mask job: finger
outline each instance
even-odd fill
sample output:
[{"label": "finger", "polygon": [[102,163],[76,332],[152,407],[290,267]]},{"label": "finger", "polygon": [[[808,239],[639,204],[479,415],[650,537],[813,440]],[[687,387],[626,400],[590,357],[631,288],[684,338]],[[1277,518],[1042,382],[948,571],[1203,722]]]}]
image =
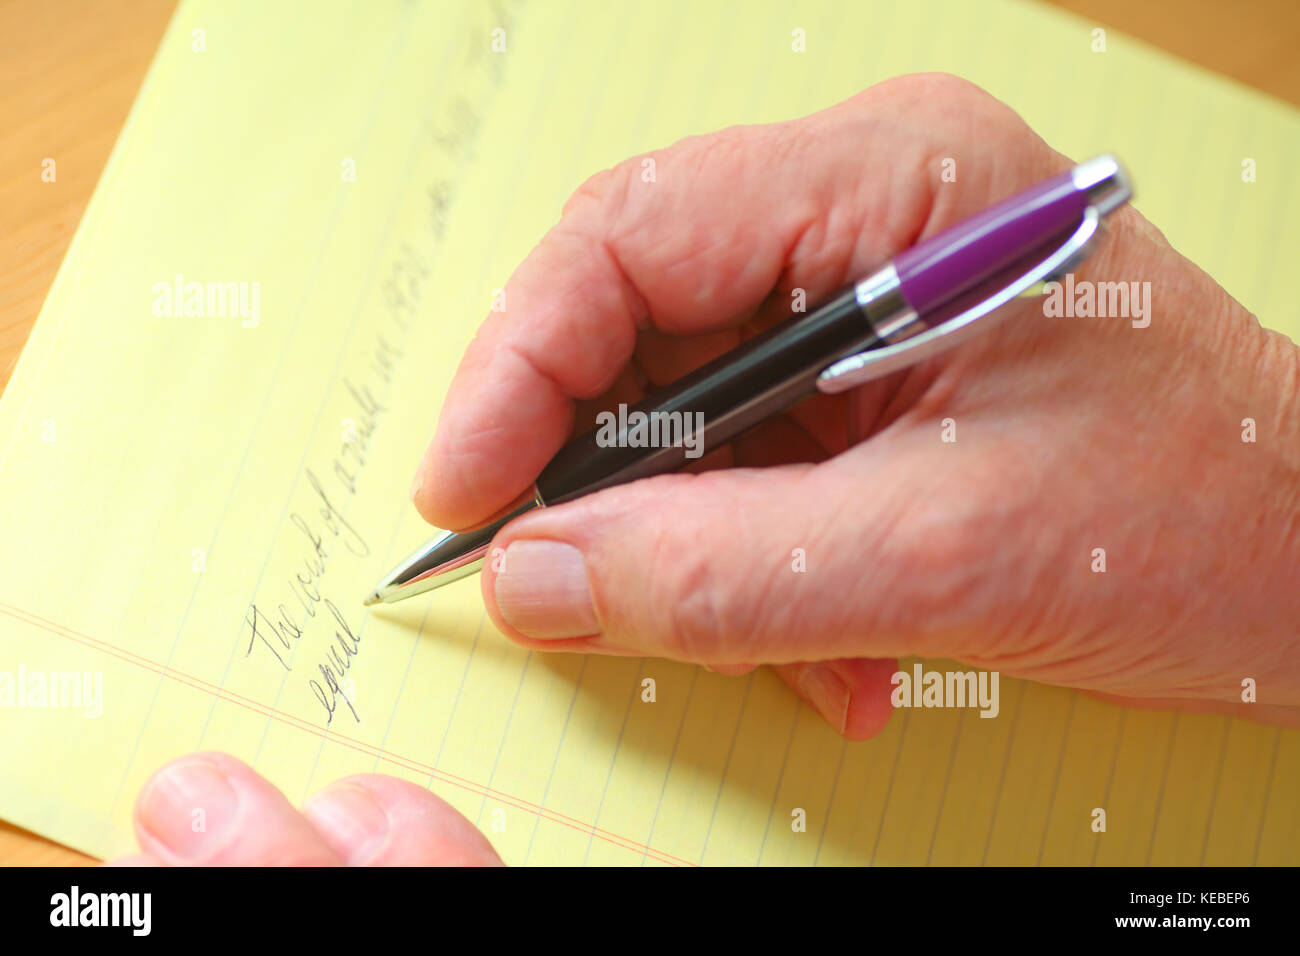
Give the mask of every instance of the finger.
[{"label": "finger", "polygon": [[160,865],[159,861],[145,854],[134,854],[107,861],[102,864],[105,867],[155,867]]},{"label": "finger", "polygon": [[898,670],[897,659],[848,659],[822,662],[778,665],[774,668],[779,676],[804,700],[818,712],[832,729],[852,740],[866,740],[875,736],[885,727],[893,713],[890,697],[893,688],[891,677]]},{"label": "finger", "polygon": [[413,783],[388,776],[369,774],[352,776],[336,782],[313,796],[302,812],[334,852],[350,866],[503,866],[491,844],[468,820],[440,798]]},{"label": "finger", "polygon": [[343,861],[278,790],[244,763],[224,753],[206,752],[181,757],[157,771],[145,785],[136,803],[135,828],[142,851],[165,865],[214,865],[237,866],[282,865],[338,865]]},{"label": "finger", "polygon": [[[505,288],[504,311],[491,313],[466,353],[445,400],[436,435],[417,474],[413,497],[424,518],[442,527],[463,528],[480,522],[523,494],[571,432],[574,399],[593,399],[606,391],[633,354],[639,326],[692,335],[731,327],[751,316],[766,299],[788,314],[791,290],[799,288],[811,304],[899,250],[925,230],[937,209],[965,209],[1009,194],[1047,167],[1051,154],[1010,111],[970,85],[951,78],[913,77],[881,85],[838,107],[798,120],[766,126],[738,127],[687,140],[645,157],[635,157],[587,182],[570,201],[563,217],[512,276]],[[994,118],[1024,134],[1026,146],[996,166],[973,161],[972,181],[937,198],[931,151],[993,141]],[[729,343],[712,339],[685,365],[691,367]],[[981,137],[971,135],[972,114],[987,118]],[[655,176],[644,176],[646,158],[655,161]]]},{"label": "finger", "polygon": [[[770,185],[775,169],[743,171],[754,161],[741,157],[785,155],[772,141],[761,147],[750,130],[716,133],[729,144],[712,155],[732,158],[727,170],[717,161],[701,163],[700,145],[689,141],[655,155],[663,179],[640,189],[636,164],[625,163],[587,183],[568,205],[565,216],[512,275],[505,288],[506,311],[490,315],[470,345],[445,399],[436,434],[417,475],[413,501],[426,519],[442,527],[461,528],[480,521],[523,493],[572,432],[575,401],[602,396],[632,357],[638,327],[650,322],[679,333],[735,321],[764,298],[780,276],[787,244],[806,224],[807,209],[778,200]],[[750,181],[750,195],[728,208],[741,210],[741,222],[718,207],[718,187],[726,174]],[[703,169],[703,175],[669,174],[669,170]],[[769,220],[766,230],[757,228],[757,214]],[[697,204],[704,196],[713,197],[703,209]],[[778,201],[790,211],[778,216]]]},{"label": "finger", "polygon": [[485,569],[482,584],[487,609],[499,628],[532,648],[642,654],[707,664],[800,663],[863,657],[953,656],[964,634],[945,630],[961,593],[980,579],[981,542],[970,535],[948,537],[926,505],[935,475],[909,468],[903,440],[887,434],[827,463],[663,476],[618,487],[524,516],[499,533],[491,548],[500,557]]}]

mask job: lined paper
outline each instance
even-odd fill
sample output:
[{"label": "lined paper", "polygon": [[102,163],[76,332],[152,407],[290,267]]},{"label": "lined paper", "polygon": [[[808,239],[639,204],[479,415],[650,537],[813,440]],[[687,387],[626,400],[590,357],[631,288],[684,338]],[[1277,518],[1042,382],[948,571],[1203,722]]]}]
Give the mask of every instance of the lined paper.
[{"label": "lined paper", "polygon": [[[952,710],[904,710],[875,741],[846,744],[766,670],[732,679],[669,661],[531,654],[507,642],[484,616],[476,579],[389,608],[361,609],[358,595],[429,533],[408,502],[407,487],[458,359],[498,289],[585,177],[630,155],[721,126],[802,116],[894,74],[934,68],[964,74],[1014,106],[1054,146],[1076,157],[1115,151],[1139,180],[1138,206],[1184,251],[1269,324],[1297,338],[1300,326],[1283,266],[1300,255],[1294,163],[1300,135],[1297,113],[1110,33],[1105,54],[1091,52],[1093,24],[1026,4],[903,3],[276,3],[186,1],[177,12],[0,407],[0,674],[84,676],[76,706],[38,706],[29,694],[0,707],[0,815],[97,856],[129,851],[131,803],[146,777],[165,760],[196,749],[223,749],[248,761],[297,801],[342,774],[390,772],[430,787],[481,826],[509,864],[1296,864],[1300,858],[1300,734],[1217,717],[1121,710],[1067,690],[1003,679],[999,718]],[[1107,833],[1091,832],[1092,808],[1107,808]],[[1241,183],[1242,157],[1257,161],[1258,182]],[[656,680],[656,702],[641,701],[644,678]],[[807,53],[791,51],[794,29],[805,31]]]}]

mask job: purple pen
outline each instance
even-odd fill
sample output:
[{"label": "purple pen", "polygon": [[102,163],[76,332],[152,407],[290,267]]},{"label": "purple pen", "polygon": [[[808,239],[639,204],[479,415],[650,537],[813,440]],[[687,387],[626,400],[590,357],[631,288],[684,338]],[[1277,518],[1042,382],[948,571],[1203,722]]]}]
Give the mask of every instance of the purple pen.
[{"label": "purple pen", "polygon": [[[818,377],[817,389],[834,394],[915,363],[958,343],[972,333],[998,320],[1000,307],[1039,284],[1065,272],[1088,254],[1102,218],[1132,198],[1131,182],[1116,158],[1103,154],[993,206],[897,255],[891,264],[855,285],[857,301],[879,334],[879,344],[830,364]],[[1006,278],[984,298],[954,314],[949,307],[967,293],[1019,263],[1025,263],[1023,269]]]},{"label": "purple pen", "polygon": [[1104,156],[1078,166],[1002,202],[957,225],[899,254],[894,261],[904,297],[915,311],[922,314],[931,312],[981,278],[998,273],[1061,232],[1074,230],[1082,220],[1084,209],[1091,205],[1104,215],[1129,198],[1131,191],[1126,177],[1114,158]]},{"label": "purple pen", "polygon": [[[527,503],[497,522],[468,533],[445,533],[423,545],[379,583],[365,603],[392,603],[479,571],[493,537],[510,521],[529,510],[566,501],[617,484],[676,470],[818,391],[836,393],[918,362],[998,319],[998,308],[1037,284],[1063,273],[1086,253],[1103,217],[1131,198],[1130,181],[1114,157],[1102,156],[1077,166],[904,251],[889,264],[805,314],[793,316],[618,414],[616,426],[595,429],[561,447],[537,478]],[[972,304],[964,300],[975,292],[984,296]]]}]

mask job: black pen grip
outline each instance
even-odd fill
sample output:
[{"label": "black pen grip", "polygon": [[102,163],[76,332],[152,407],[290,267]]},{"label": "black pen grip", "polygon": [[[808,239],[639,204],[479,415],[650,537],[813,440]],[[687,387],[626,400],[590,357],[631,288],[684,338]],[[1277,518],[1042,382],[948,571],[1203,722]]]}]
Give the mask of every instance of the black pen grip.
[{"label": "black pen grip", "polygon": [[[695,458],[714,450],[749,428],[785,410],[815,392],[817,375],[836,360],[879,343],[859,305],[852,287],[805,315],[797,314],[671,384],[657,390],[629,409],[617,427],[599,427],[572,440],[557,453],[537,479],[537,491],[545,504],[556,504],[603,488],[644,477],[676,471]],[[651,447],[637,447],[649,435],[684,437],[689,426],[689,441]],[[649,424],[637,434],[641,414]]]}]

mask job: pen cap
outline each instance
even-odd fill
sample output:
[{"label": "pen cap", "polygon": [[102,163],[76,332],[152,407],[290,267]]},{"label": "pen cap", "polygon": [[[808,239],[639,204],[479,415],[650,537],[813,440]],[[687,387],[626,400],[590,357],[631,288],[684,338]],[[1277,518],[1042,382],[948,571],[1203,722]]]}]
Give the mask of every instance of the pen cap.
[{"label": "pen cap", "polygon": [[1102,155],[993,206],[983,212],[899,254],[894,260],[904,298],[923,317],[1023,256],[1052,237],[1078,226],[1085,208],[1093,204],[1103,215],[1131,197],[1131,191],[1127,177],[1114,157]]}]

